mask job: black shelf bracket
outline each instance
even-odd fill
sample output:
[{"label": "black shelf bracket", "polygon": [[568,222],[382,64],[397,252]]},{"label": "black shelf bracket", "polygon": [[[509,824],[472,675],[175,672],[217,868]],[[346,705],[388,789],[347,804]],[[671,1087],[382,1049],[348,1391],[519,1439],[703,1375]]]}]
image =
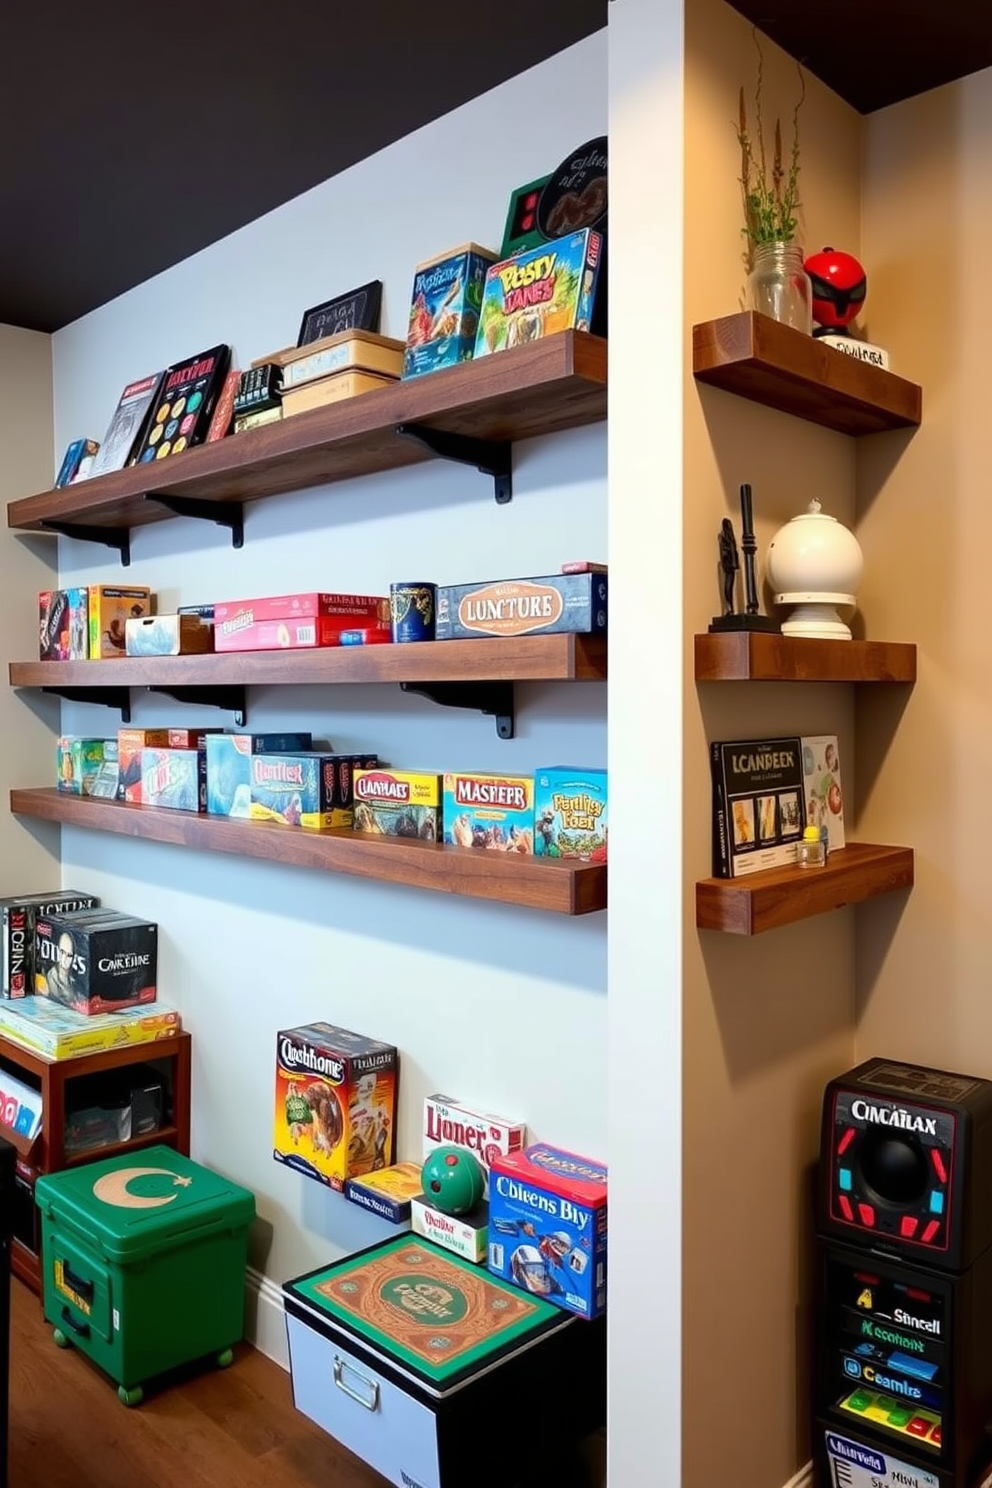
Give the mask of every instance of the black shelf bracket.
[{"label": "black shelf bracket", "polygon": [[244,547],[243,503],[238,502],[225,502],[201,500],[164,493],[146,492],[144,500],[159,503],[177,516],[211,521],[229,529],[232,535],[232,545],[236,550]]},{"label": "black shelf bracket", "polygon": [[242,685],[178,686],[155,685],[147,687],[147,691],[165,694],[178,702],[210,706],[233,713],[236,726],[243,727],[247,717],[246,688]]},{"label": "black shelf bracket", "polygon": [[67,701],[101,704],[112,708],[119,709],[122,723],[127,724],[131,721],[130,693],[128,687],[95,687],[85,686],[75,687],[67,686],[45,686],[40,689],[44,693],[57,696]]},{"label": "black shelf bracket", "polygon": [[439,705],[477,710],[486,715],[495,717],[497,737],[504,740],[513,739],[515,730],[515,709],[514,686],[513,682],[451,683],[415,683],[401,682],[401,690],[425,697]]},{"label": "black shelf bracket", "polygon": [[465,435],[455,434],[414,423],[401,423],[396,426],[395,433],[418,442],[439,458],[476,467],[480,472],[493,478],[496,504],[508,504],[512,498],[512,442],[503,440],[488,440]]},{"label": "black shelf bracket", "polygon": [[101,543],[118,551],[122,566],[126,567],[130,565],[130,556],[129,531],[125,528],[107,528],[48,519],[41,519],[42,528],[66,537],[84,541]]}]

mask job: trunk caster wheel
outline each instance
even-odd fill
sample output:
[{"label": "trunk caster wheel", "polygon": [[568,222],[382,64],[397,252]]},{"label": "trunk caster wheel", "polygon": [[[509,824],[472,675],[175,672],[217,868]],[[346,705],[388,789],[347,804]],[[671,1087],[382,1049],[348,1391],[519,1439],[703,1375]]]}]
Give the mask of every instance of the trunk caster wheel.
[{"label": "trunk caster wheel", "polygon": [[228,1348],[220,1352],[216,1357],[216,1363],[219,1368],[224,1369],[228,1368],[233,1364],[234,1358],[233,1349]]},{"label": "trunk caster wheel", "polygon": [[58,1347],[64,1349],[71,1347],[71,1340],[57,1327],[53,1329],[53,1340]]},{"label": "trunk caster wheel", "polygon": [[139,1405],[144,1399],[143,1388],[139,1386],[127,1388],[122,1385],[118,1389],[117,1393],[120,1400],[125,1406],[130,1407]]}]

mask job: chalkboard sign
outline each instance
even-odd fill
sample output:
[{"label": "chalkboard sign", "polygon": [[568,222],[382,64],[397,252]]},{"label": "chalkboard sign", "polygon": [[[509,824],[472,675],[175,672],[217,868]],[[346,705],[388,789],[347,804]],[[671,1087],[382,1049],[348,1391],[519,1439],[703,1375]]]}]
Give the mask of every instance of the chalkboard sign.
[{"label": "chalkboard sign", "polygon": [[307,345],[316,340],[350,330],[363,330],[378,332],[381,306],[382,282],[377,280],[324,302],[306,311],[302,319],[297,346]]}]

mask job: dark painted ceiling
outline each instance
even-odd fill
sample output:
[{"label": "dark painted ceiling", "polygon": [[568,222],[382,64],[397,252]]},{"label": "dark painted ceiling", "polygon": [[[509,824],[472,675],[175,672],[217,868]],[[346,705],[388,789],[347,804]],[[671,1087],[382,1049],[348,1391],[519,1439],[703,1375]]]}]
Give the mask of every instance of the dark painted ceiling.
[{"label": "dark painted ceiling", "polygon": [[[193,5],[37,0],[3,5],[0,41],[0,322],[51,332],[390,143],[605,26],[608,0],[419,0],[237,0],[205,0]],[[425,211],[433,194],[456,189],[465,160],[453,162],[450,177],[423,179]]]},{"label": "dark painted ceiling", "polygon": [[985,0],[836,0],[729,0],[736,9],[861,113],[867,113],[992,66],[992,4]]}]

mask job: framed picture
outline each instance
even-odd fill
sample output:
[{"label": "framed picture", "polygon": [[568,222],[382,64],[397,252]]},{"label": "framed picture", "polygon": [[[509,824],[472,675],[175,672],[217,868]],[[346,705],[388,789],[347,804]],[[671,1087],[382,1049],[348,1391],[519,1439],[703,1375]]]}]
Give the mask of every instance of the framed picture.
[{"label": "framed picture", "polygon": [[374,280],[345,294],[326,301],[304,312],[296,346],[304,346],[321,338],[356,329],[378,332],[381,306],[382,281]]}]

